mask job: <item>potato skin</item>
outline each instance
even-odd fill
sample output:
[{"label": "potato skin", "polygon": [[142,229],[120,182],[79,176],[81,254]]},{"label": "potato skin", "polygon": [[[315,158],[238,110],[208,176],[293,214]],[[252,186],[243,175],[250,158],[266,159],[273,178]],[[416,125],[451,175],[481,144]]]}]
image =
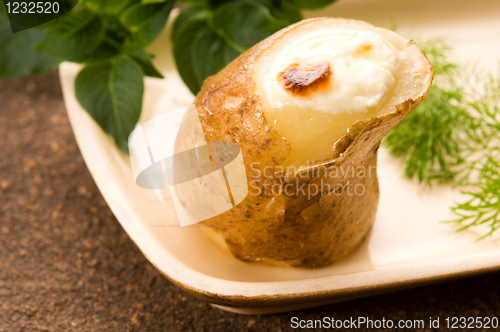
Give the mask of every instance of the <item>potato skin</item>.
[{"label": "potato skin", "polygon": [[[290,146],[265,119],[260,98],[255,92],[255,84],[252,78],[256,60],[267,47],[289,31],[303,24],[321,20],[321,18],[302,21],[280,31],[245,52],[217,74],[207,79],[196,98],[195,103],[206,140],[214,142],[231,142],[240,145],[244,159],[249,187],[249,193],[245,200],[231,210],[202,222],[224,237],[229,249],[234,256],[243,261],[274,263],[298,267],[312,268],[325,266],[346,255],[362,242],[375,220],[379,196],[379,188],[376,172],[367,177],[358,177],[349,172],[339,177],[330,177],[328,171],[335,167],[340,168],[376,166],[377,151],[383,137],[413,110],[426,93],[397,105],[393,113],[357,122],[349,128],[333,147],[332,159],[309,167],[300,174],[291,175],[275,174],[290,152]],[[326,191],[310,197],[299,189],[314,185],[330,184],[330,188],[348,183],[364,185],[366,192],[362,195],[337,195]],[[264,188],[263,183],[272,188],[281,188],[281,193]],[[285,187],[292,195],[285,194]]]}]

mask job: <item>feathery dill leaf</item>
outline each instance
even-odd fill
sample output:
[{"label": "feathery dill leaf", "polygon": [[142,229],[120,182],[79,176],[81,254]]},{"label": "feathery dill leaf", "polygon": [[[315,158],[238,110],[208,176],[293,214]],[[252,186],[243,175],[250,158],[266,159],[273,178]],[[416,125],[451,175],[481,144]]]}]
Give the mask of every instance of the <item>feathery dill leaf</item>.
[{"label": "feathery dill leaf", "polygon": [[435,38],[424,41],[419,44],[429,59],[434,69],[434,82],[425,98],[410,115],[385,137],[384,143],[389,149],[391,154],[403,160],[405,167],[405,176],[409,178],[417,177],[420,182],[430,186],[434,179],[441,183],[448,183],[455,179],[460,167],[464,161],[461,151],[466,148],[469,135],[474,137],[474,130],[477,120],[470,114],[465,97],[464,89],[459,85],[460,68],[447,58],[451,48],[442,38]]},{"label": "feathery dill leaf", "polygon": [[490,229],[482,238],[490,236],[500,228],[500,78],[495,78],[490,75],[483,87],[484,91],[482,97],[470,105],[478,112],[481,122],[479,140],[474,148],[467,150],[466,169],[459,184],[468,189],[461,191],[468,197],[466,203],[458,203],[451,209],[459,218],[451,221],[457,225],[459,231],[478,225],[487,225]]},{"label": "feathery dill leaf", "polygon": [[475,67],[459,67],[449,59],[451,48],[442,38],[433,38],[418,43],[429,59],[434,69],[434,82],[425,98],[410,115],[388,134],[384,141],[385,145],[393,155],[403,160],[405,169],[404,175],[409,178],[417,177],[418,181],[430,187],[434,180],[440,183],[453,183],[459,176],[465,182],[469,173],[471,156],[485,147],[492,138],[497,136],[500,131],[497,119],[498,111],[497,107],[500,93],[499,82],[492,77],[488,77],[490,84],[484,84],[485,75]]},{"label": "feathery dill leaf", "polygon": [[430,185],[432,180],[437,180],[441,182],[449,182],[454,179],[457,173],[456,166],[464,162],[460,152],[465,143],[461,136],[461,132],[470,120],[467,113],[461,107],[455,107],[453,102],[462,96],[456,91],[446,91],[434,85],[421,103],[399,126],[389,133],[384,142],[394,156],[401,158],[405,164],[405,176],[409,178],[416,176],[420,182]]},{"label": "feathery dill leaf", "polygon": [[417,177],[420,183],[430,186],[434,180],[440,183],[450,183],[461,186],[463,194],[467,197],[464,203],[457,203],[451,210],[457,215],[457,219],[450,221],[458,226],[458,230],[464,230],[474,226],[487,225],[490,231],[480,238],[488,236],[500,228],[500,78],[483,72],[476,66],[458,66],[449,60],[450,46],[441,38],[435,38],[419,43],[434,68],[434,82],[426,97],[410,115],[388,134],[384,141],[385,146],[389,148],[391,154],[403,160],[405,169],[405,176],[409,178]]},{"label": "feathery dill leaf", "polygon": [[500,226],[500,153],[496,153],[495,156],[489,156],[484,164],[479,170],[479,175],[476,182],[472,184],[472,189],[467,191],[463,191],[469,198],[467,202],[458,204],[451,209],[459,218],[451,221],[457,225],[459,231],[467,229],[473,226],[485,225],[489,226],[489,231],[479,239],[492,235]]}]

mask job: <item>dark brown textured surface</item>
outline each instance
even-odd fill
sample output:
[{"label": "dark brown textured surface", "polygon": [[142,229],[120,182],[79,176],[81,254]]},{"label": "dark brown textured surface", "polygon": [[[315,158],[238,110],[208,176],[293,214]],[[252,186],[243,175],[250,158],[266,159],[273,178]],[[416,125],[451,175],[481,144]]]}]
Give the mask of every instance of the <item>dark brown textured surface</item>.
[{"label": "dark brown textured surface", "polygon": [[290,331],[290,319],[294,316],[304,319],[320,319],[325,316],[341,319],[362,316],[374,319],[425,319],[440,316],[442,321],[446,316],[500,316],[500,273],[492,273],[472,278],[419,288],[286,314],[266,316],[242,316],[220,311],[178,289],[153,268],[125,233],[110,211],[97,189],[81,157],[66,116],[56,72],[35,78],[0,83],[0,331],[265,331]]}]

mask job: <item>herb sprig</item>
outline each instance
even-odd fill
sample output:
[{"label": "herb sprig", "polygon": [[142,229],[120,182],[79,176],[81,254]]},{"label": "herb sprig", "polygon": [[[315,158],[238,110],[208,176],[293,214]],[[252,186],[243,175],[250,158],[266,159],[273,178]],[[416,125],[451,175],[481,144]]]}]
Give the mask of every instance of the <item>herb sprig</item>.
[{"label": "herb sprig", "polygon": [[427,96],[411,114],[385,138],[384,143],[391,153],[403,161],[405,169],[405,176],[409,178],[416,177],[420,183],[430,187],[433,182],[452,184],[461,188],[462,193],[468,197],[464,203],[457,203],[451,210],[457,215],[457,219],[450,221],[458,226],[458,231],[481,225],[489,225],[490,231],[482,237],[492,235],[500,226],[500,79],[482,71],[475,66],[458,66],[449,60],[450,46],[440,37],[419,43],[433,65],[435,72],[435,80]]},{"label": "herb sprig", "polygon": [[459,203],[451,209],[458,217],[458,219],[450,221],[460,227],[457,229],[461,231],[474,226],[485,225],[489,226],[489,231],[479,239],[492,235],[500,226],[500,154],[498,149],[495,156],[489,156],[484,164],[478,169],[479,173],[478,179],[470,185],[472,189],[462,191],[470,198],[464,203]]},{"label": "herb sprig", "polygon": [[451,183],[464,169],[464,164],[467,158],[466,152],[472,150],[481,140],[484,128],[478,115],[479,104],[483,105],[477,91],[472,91],[464,87],[463,83],[468,82],[468,72],[449,60],[450,46],[441,38],[432,38],[418,43],[434,67],[434,81],[426,97],[408,117],[401,124],[388,134],[384,142],[393,155],[403,160],[405,169],[405,176],[409,178],[417,177],[418,181],[428,186],[432,185],[433,181],[440,183]]},{"label": "herb sprig", "polygon": [[[0,41],[0,45],[5,44],[7,52],[0,46],[0,66],[17,60],[19,65],[0,72],[0,77],[16,77],[47,70],[62,61],[70,61],[83,64],[82,70],[78,73],[75,83],[75,93],[79,102],[106,133],[113,137],[117,145],[123,152],[128,153],[128,136],[135,126],[141,113],[144,85],[143,76],[162,77],[161,73],[154,67],[151,55],[145,49],[163,30],[175,0],[80,0],[78,5],[66,14],[38,27],[14,34],[10,30],[6,18],[5,6],[0,2],[0,39],[6,38],[5,42]],[[15,45],[13,40],[29,51],[26,56],[22,48]],[[28,39],[29,35],[37,38]]]}]

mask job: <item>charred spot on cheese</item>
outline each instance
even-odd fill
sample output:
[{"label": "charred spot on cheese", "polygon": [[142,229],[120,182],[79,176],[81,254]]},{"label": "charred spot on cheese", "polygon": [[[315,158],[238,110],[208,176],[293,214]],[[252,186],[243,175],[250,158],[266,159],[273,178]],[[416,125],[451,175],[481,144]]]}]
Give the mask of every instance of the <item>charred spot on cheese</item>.
[{"label": "charred spot on cheese", "polygon": [[293,95],[300,95],[304,96],[310,94],[310,93],[328,85],[332,72],[329,63],[327,61],[314,65],[301,67],[299,64],[293,64],[279,74],[279,78],[283,85],[284,89]]}]

